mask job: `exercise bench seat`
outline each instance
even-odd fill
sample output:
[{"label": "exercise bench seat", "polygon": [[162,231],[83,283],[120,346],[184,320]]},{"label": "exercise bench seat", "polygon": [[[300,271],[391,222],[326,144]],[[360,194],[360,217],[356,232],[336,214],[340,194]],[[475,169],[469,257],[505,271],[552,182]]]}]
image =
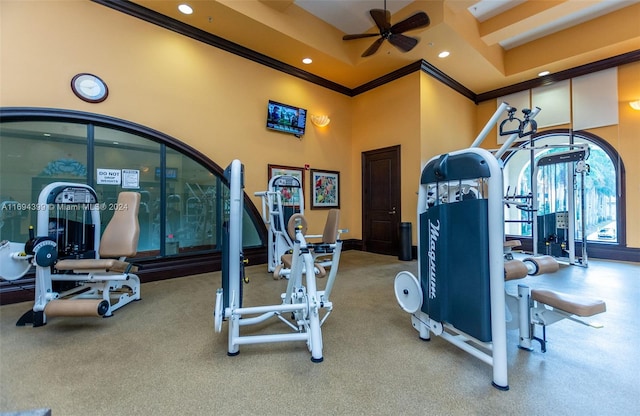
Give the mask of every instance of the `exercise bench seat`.
[{"label": "exercise bench seat", "polygon": [[570,314],[582,317],[589,317],[606,311],[606,304],[603,300],[571,295],[553,291],[540,289],[531,289],[531,298],[536,301],[550,306]]},{"label": "exercise bench seat", "polygon": [[[338,242],[340,231],[339,227],[340,209],[329,210],[322,235],[307,235],[306,233],[308,228],[306,218],[301,214],[295,214],[291,216],[287,225],[287,230],[293,242],[296,238],[296,227],[301,227],[301,231],[305,238],[321,238],[322,242],[314,243],[310,242],[306,245],[313,250],[314,262],[317,277],[321,278],[326,276],[326,270],[324,266],[330,267],[331,261],[322,262],[318,259],[322,257],[327,257],[333,254],[337,240]],[[273,274],[274,279],[277,280],[281,278],[282,269],[291,269],[293,261],[293,255],[290,253],[286,253],[281,256],[282,265],[276,268]]]},{"label": "exercise bench seat", "polygon": [[130,273],[134,273],[138,271],[138,267],[128,262],[115,259],[73,259],[71,260],[62,260],[56,263],[55,268],[60,271],[73,271],[74,273],[93,272],[103,272]]}]

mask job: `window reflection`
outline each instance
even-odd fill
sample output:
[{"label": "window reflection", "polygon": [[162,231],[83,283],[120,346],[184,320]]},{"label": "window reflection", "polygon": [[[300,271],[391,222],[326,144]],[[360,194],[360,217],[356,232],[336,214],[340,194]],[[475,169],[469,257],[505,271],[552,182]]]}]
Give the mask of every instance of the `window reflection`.
[{"label": "window reflection", "polygon": [[37,209],[8,209],[12,207],[31,207],[37,202],[40,191],[49,183],[59,181],[86,183],[87,179],[86,125],[66,122],[2,122],[0,132],[0,203],[2,210],[0,214],[0,240],[7,240],[17,242],[25,242],[28,238],[29,225],[36,225]]},{"label": "window reflection", "polygon": [[[2,121],[0,132],[0,234],[0,239],[24,243],[28,238],[29,226],[37,224],[35,211],[12,209],[19,205],[24,206],[37,202],[40,191],[49,183],[59,181],[90,184],[95,190],[102,205],[101,222],[103,229],[112,217],[118,193],[124,190],[138,191],[141,195],[141,204],[139,212],[140,236],[137,257],[175,256],[222,250],[219,243],[221,232],[221,196],[222,180],[218,175],[185,154],[171,148],[158,139],[123,130],[120,123],[117,128],[83,122],[79,123],[64,121]],[[243,242],[245,247],[261,246],[262,242],[254,217],[245,209],[244,215]],[[100,173],[118,172],[119,181],[102,180]]]},{"label": "window reflection", "polygon": [[172,149],[167,149],[165,182],[166,198],[165,210],[166,218],[164,233],[166,251],[167,255],[174,255],[183,252],[195,252],[214,248],[217,244],[217,230],[216,223],[218,179],[202,166],[184,155]]}]

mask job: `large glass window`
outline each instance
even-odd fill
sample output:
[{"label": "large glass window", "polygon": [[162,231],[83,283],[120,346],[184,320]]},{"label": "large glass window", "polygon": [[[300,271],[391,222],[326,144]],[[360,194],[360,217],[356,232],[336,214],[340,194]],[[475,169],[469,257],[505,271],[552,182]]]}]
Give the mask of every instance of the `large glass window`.
[{"label": "large glass window", "polygon": [[[33,121],[26,121],[24,115],[13,121],[7,116],[0,125],[0,239],[24,243],[28,238],[30,225],[36,225],[38,195],[47,184],[57,181],[88,184],[94,188],[101,204],[101,222],[103,230],[113,214],[120,191],[132,190],[141,193],[141,203],[139,216],[140,230],[138,257],[176,256],[221,250],[221,212],[223,180],[218,167],[209,167],[164,142],[167,138],[160,133],[135,125],[129,130],[126,122],[108,119],[96,116],[97,123],[82,113],[79,122],[74,122],[72,113],[65,113],[65,118],[36,115]],[[244,209],[243,243],[245,247],[258,247],[263,245],[257,225],[261,222]]]},{"label": "large glass window", "polygon": [[[572,135],[561,133],[553,133],[539,136],[534,143],[534,150],[525,150],[514,152],[506,159],[504,167],[505,186],[508,195],[515,197],[520,196],[520,206],[513,202],[505,212],[505,234],[517,236],[532,236],[531,218],[535,214],[540,216],[551,212],[555,213],[567,211],[570,202],[567,198],[571,187],[575,190],[573,203],[575,207],[575,239],[582,239],[581,231],[583,219],[581,215],[583,204],[585,213],[584,226],[587,240],[601,242],[618,242],[619,229],[620,225],[617,218],[618,204],[617,192],[619,175],[616,165],[610,156],[611,150],[603,148],[599,143],[584,135],[577,133]],[[528,208],[532,190],[531,175],[532,160],[536,163],[540,158],[569,150],[569,144],[586,144],[589,148],[589,155],[583,176],[573,163],[561,163],[540,167],[536,177],[536,184],[538,205],[532,213]],[[584,200],[582,193],[584,188]]]},{"label": "large glass window", "polygon": [[87,152],[86,137],[87,125],[64,122],[28,122],[2,122],[0,133],[0,240],[23,242],[27,240],[29,226],[36,224],[38,195],[47,184],[57,181],[87,183]]},{"label": "large glass window", "polygon": [[166,218],[164,234],[167,254],[176,254],[180,251],[191,252],[210,249],[216,246],[218,229],[216,225],[217,209],[218,179],[201,165],[191,160],[186,156],[172,149],[167,149],[166,159],[165,176],[166,204],[165,202]]}]

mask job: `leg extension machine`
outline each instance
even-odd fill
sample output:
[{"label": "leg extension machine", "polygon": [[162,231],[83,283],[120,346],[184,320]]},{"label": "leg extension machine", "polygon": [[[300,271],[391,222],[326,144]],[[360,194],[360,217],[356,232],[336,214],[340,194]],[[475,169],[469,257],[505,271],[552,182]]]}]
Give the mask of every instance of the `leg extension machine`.
[{"label": "leg extension machine", "polygon": [[63,182],[56,182],[46,186],[40,193],[37,206],[37,233],[25,244],[5,242],[0,247],[2,277],[12,281],[23,276],[34,265],[36,269],[35,288],[35,301],[32,309],[23,315],[17,323],[18,327],[28,324],[38,327],[46,324],[48,316],[111,316],[115,310],[135,300],[140,300],[140,282],[136,272],[139,268],[125,259],[136,254],[139,234],[138,215],[141,194],[134,192],[121,192],[116,203],[107,208],[115,212],[101,237],[100,208],[95,191],[89,185]]}]

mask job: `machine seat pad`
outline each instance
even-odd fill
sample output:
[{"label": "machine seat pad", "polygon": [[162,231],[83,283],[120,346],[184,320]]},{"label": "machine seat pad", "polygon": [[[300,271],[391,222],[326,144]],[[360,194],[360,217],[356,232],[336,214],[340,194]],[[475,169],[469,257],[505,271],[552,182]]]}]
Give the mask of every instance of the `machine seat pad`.
[{"label": "machine seat pad", "polygon": [[531,292],[532,299],[536,301],[571,314],[583,317],[589,317],[606,311],[606,304],[603,300],[583,297],[579,296],[566,294],[548,290],[536,289],[532,289]]},{"label": "machine seat pad", "polygon": [[[293,259],[293,255],[288,253],[282,255],[281,258],[284,268],[288,269],[292,269]],[[314,267],[318,270],[317,277],[323,277],[327,274],[326,273],[325,269],[319,264],[315,263]]]},{"label": "machine seat pad", "polygon": [[68,259],[66,260],[61,260],[55,264],[55,269],[60,270],[85,271],[86,270],[104,270],[108,272],[127,273],[134,273],[138,271],[138,267],[127,262],[115,259]]},{"label": "machine seat pad", "polygon": [[502,243],[504,248],[509,248],[518,247],[522,245],[520,240],[508,240]]},{"label": "machine seat pad", "polygon": [[333,253],[334,249],[331,245],[332,244],[327,244],[320,243],[316,244],[312,244],[308,245],[314,250],[314,253],[319,254],[329,254]]}]

